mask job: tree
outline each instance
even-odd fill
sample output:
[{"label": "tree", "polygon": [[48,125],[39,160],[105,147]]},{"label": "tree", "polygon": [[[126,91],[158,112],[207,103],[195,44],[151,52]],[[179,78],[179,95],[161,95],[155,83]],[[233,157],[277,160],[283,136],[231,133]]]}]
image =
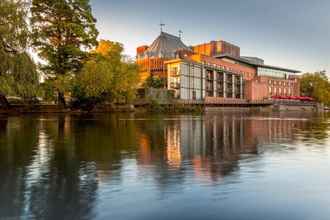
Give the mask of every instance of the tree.
[{"label": "tree", "polygon": [[166,83],[165,79],[163,78],[161,78],[157,76],[151,76],[149,77],[148,77],[145,83],[145,87],[150,88],[164,88]]},{"label": "tree", "polygon": [[12,76],[14,80],[13,84],[12,85],[12,90],[13,88],[15,94],[23,98],[24,99],[29,99],[36,96],[38,94],[39,90],[39,75],[37,71],[37,68],[34,62],[28,53],[24,52],[24,53],[19,54],[15,57],[14,62]]},{"label": "tree", "polygon": [[[12,95],[21,97],[25,100],[28,100],[36,96],[39,92],[39,73],[37,72],[37,68],[34,62],[28,53],[24,52],[22,53],[16,54],[11,57],[9,62],[11,63],[7,69],[5,73],[0,74],[0,92],[1,92],[7,95]],[[2,63],[0,60],[0,65]]]},{"label": "tree", "polygon": [[92,52],[89,60],[84,65],[80,73],[77,77],[76,84],[74,91],[74,95],[81,100],[94,100],[93,105],[97,103],[97,102],[106,101],[112,102],[124,99],[127,101],[131,100],[134,96],[138,81],[137,66],[132,62],[127,62],[123,61],[123,48],[121,44],[109,41],[101,40],[96,50]]},{"label": "tree", "polygon": [[302,76],[301,81],[301,92],[303,95],[312,97],[319,102],[329,105],[330,105],[330,83],[325,72],[324,71],[322,72],[310,73],[306,73]]},{"label": "tree", "polygon": [[27,21],[28,5],[26,1],[20,0],[4,0],[0,2],[0,92],[7,95],[17,95],[25,99],[28,99],[37,95],[38,89],[38,81],[39,77],[35,63],[30,56],[27,51],[29,44],[30,33],[28,27]]},{"label": "tree", "polygon": [[26,21],[28,6],[26,2],[22,0],[15,0],[17,1],[9,0],[1,0],[0,3],[0,45],[2,62],[7,61],[11,55],[19,53],[25,51],[27,44],[28,44],[29,34],[28,26]]},{"label": "tree", "polygon": [[[57,77],[70,74],[74,74],[80,71],[83,62],[86,58],[88,54],[86,50],[92,48],[98,44],[96,40],[98,33],[95,26],[96,20],[92,14],[91,7],[88,0],[32,0],[32,6],[31,10],[32,16],[33,45],[37,48],[38,53],[40,57],[48,62],[42,68],[46,74]],[[59,103],[65,105],[64,95],[63,91],[58,91]]]}]

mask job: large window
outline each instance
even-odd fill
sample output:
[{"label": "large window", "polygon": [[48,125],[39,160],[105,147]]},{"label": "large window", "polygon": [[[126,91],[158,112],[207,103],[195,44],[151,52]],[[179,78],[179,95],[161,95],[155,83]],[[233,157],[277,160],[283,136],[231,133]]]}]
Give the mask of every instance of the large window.
[{"label": "large window", "polygon": [[182,63],[180,67],[180,83],[179,81],[180,88],[180,98],[183,99],[201,99],[202,97],[203,83],[202,73],[202,69],[200,65],[196,65],[188,63]]},{"label": "large window", "polygon": [[206,70],[206,79],[207,77],[206,84],[207,96],[213,96],[214,87],[213,84],[214,79],[213,74],[213,70]]},{"label": "large window", "polygon": [[235,76],[235,81],[234,79],[235,83],[235,98],[240,98],[241,94],[241,81],[240,76]]},{"label": "large window", "polygon": [[274,69],[262,67],[258,67],[258,75],[261,76],[268,76],[278,78],[286,79],[287,77],[288,76],[292,74],[292,72],[290,72]]},{"label": "large window", "polygon": [[233,75],[231,74],[226,74],[226,82],[225,80],[226,86],[226,97],[228,98],[232,98],[233,96],[233,92],[232,94],[233,88]]},{"label": "large window", "polygon": [[224,73],[222,72],[217,72],[217,79],[216,77],[217,83],[217,89],[216,87],[217,95],[218,97],[222,97],[224,96],[223,91],[223,83],[224,83],[223,79],[224,77]]}]

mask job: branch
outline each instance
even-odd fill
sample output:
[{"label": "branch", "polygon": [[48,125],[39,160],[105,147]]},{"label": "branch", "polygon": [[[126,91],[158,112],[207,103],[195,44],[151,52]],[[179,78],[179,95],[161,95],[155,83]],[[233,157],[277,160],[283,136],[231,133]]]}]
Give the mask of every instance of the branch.
[{"label": "branch", "polygon": [[4,52],[16,54],[19,52],[17,50],[13,48],[5,42],[3,38],[0,37],[0,44],[1,42],[3,49],[6,51]]}]

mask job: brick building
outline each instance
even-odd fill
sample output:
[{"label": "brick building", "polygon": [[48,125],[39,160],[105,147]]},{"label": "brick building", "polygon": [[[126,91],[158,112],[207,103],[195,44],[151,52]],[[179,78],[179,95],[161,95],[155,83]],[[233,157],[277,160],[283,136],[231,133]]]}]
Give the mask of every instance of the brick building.
[{"label": "brick building", "polygon": [[242,57],[238,58],[227,55],[223,55],[215,57],[222,60],[227,62],[231,62],[239,65],[250,66],[255,70],[255,75],[251,76],[245,80],[245,87],[244,91],[246,99],[251,100],[260,100],[269,99],[274,96],[300,96],[300,85],[299,78],[296,74],[300,71],[275,66],[265,65],[263,60],[259,58],[253,57]]},{"label": "brick building", "polygon": [[253,100],[251,101],[270,99],[275,96],[300,96],[300,87],[299,78],[296,74],[300,71],[275,66],[265,65],[264,60],[256,57],[240,56],[240,48],[237,46],[224,41],[215,41],[190,47],[185,45],[180,38],[163,32],[160,35],[150,46],[144,46],[137,48],[137,63],[140,68],[140,77],[142,83],[148,76],[159,76],[165,78],[167,82],[167,88],[174,92],[176,98],[187,100],[220,100],[224,99]]}]

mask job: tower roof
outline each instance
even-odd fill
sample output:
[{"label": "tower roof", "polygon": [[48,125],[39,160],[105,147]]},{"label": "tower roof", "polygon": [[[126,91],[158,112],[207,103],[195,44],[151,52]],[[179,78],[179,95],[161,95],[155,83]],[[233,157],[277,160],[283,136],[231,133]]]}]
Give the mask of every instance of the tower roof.
[{"label": "tower roof", "polygon": [[183,43],[179,37],[163,32],[161,32],[159,36],[157,38],[150,46],[146,52],[145,52],[148,57],[172,58],[176,57],[175,56],[175,52],[178,50],[191,50],[190,48]]}]

